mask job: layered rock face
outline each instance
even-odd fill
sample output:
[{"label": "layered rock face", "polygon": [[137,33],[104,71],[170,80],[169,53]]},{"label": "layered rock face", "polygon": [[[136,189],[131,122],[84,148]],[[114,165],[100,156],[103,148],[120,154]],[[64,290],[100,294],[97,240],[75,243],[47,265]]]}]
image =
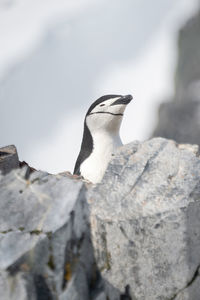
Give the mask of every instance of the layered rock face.
[{"label": "layered rock face", "polygon": [[15,169],[6,175],[1,175],[0,181],[0,299],[9,300],[73,299],[88,300],[161,300],[196,300],[200,298],[199,278],[200,252],[200,162],[197,145],[179,145],[172,141],[159,138],[142,143],[136,142],[124,146],[115,154],[101,183],[95,186],[69,176],[53,175],[36,171],[30,174],[30,168]]},{"label": "layered rock face", "polygon": [[[89,285],[96,279],[97,273],[91,245],[87,220],[87,214],[86,189],[82,182],[73,181],[66,177],[49,175],[43,172],[36,172],[27,178],[28,169],[25,168],[21,170],[14,170],[7,176],[1,177],[0,184],[1,199],[0,204],[0,264],[1,274],[0,279],[1,299],[89,299],[90,290]],[[86,257],[89,253],[89,256],[86,263]]]},{"label": "layered rock face", "polygon": [[113,295],[115,295],[119,298],[120,293],[109,285],[105,285],[97,268],[90,236],[90,228],[88,218],[88,206],[86,196],[87,189],[84,183],[64,176],[57,175],[50,175],[44,172],[35,172],[30,175],[29,168],[26,167],[22,169],[14,170],[7,176],[1,176],[0,181],[0,293],[0,299],[5,300],[32,300],[53,299],[82,300],[94,299],[98,300],[115,299]]},{"label": "layered rock face", "polygon": [[159,111],[159,122],[152,136],[160,136],[173,139],[180,143],[195,143],[200,145],[200,50],[199,52],[200,44],[200,12],[190,20],[187,23],[182,29],[179,34],[178,53],[178,64],[175,76],[175,92],[174,99],[161,105]]}]

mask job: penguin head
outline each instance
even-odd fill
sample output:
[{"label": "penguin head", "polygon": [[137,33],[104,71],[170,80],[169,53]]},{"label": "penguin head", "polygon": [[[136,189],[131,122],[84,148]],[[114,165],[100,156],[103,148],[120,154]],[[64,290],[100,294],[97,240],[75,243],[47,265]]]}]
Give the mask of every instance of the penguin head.
[{"label": "penguin head", "polygon": [[123,114],[128,103],[132,100],[132,96],[130,95],[123,96],[121,95],[105,95],[96,100],[90,107],[87,113],[85,118],[85,122],[91,133],[93,133],[97,131],[102,130],[108,131],[112,133],[118,132],[120,127],[123,116]]}]

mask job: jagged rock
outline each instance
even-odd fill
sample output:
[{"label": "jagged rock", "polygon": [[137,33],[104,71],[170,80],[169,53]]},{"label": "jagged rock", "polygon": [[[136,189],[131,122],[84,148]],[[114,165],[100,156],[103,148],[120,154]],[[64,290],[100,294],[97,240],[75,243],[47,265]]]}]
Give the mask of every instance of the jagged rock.
[{"label": "jagged rock", "polygon": [[37,171],[30,173],[30,167],[19,168],[0,178],[0,299],[7,300],[52,300],[167,300],[171,299],[182,300],[197,300],[200,294],[198,269],[200,264],[200,161],[198,154],[198,147],[194,145],[179,145],[172,141],[159,138],[142,143],[134,142],[119,149],[110,164],[102,182],[95,186],[72,176],[53,175]]},{"label": "jagged rock", "polygon": [[172,100],[161,104],[159,111],[159,121],[154,131],[153,136],[161,136],[167,138],[173,139],[180,143],[194,143],[200,145],[200,71],[200,50],[199,52],[200,44],[200,10],[192,19],[187,22],[185,26],[181,30],[179,35],[178,52],[178,64],[175,76],[176,81],[175,86],[175,94]]},{"label": "jagged rock", "polygon": [[11,146],[8,146],[0,148],[0,172],[5,175],[6,174],[10,172],[11,170],[19,167],[19,161],[16,147],[13,145],[9,145]]},{"label": "jagged rock", "polygon": [[[72,179],[66,176],[52,175],[42,172],[35,172],[30,175],[29,168],[14,170],[6,176],[0,176],[0,295],[0,299],[5,300],[25,300],[52,299],[79,300],[98,299],[100,294],[105,294],[105,298],[109,295],[101,278],[94,259],[93,250],[90,238],[90,231],[88,221],[88,207],[86,199],[86,194],[87,190],[83,182]],[[110,299],[114,299],[111,295]]]},{"label": "jagged rock", "polygon": [[[174,141],[158,138],[143,143],[135,142],[120,148],[108,168],[102,182],[89,192],[89,201],[90,205],[92,238],[98,266],[105,278],[122,292],[125,286],[129,286],[131,299],[144,300],[163,300],[174,299],[183,290],[189,294],[189,298],[182,298],[193,300],[200,299],[200,287],[194,282],[198,279],[196,274],[200,264],[200,161],[198,154],[198,147],[194,145],[178,145]],[[191,284],[196,285],[195,292],[191,292]]]}]

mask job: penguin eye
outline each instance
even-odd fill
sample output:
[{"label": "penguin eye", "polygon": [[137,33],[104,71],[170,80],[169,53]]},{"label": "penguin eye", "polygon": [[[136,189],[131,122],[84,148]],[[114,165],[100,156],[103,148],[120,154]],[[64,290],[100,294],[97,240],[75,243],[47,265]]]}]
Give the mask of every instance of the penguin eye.
[{"label": "penguin eye", "polygon": [[100,106],[105,106],[105,104],[100,104]]}]

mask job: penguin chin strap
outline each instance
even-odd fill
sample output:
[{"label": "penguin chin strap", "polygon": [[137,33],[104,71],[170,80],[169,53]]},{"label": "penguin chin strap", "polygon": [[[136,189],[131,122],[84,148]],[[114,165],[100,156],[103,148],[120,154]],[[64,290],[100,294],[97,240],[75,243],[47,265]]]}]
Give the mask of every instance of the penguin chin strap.
[{"label": "penguin chin strap", "polygon": [[89,115],[98,114],[108,114],[116,116],[123,116],[123,114],[121,113],[117,114],[109,112],[104,112],[101,111],[97,112],[89,113]]}]

